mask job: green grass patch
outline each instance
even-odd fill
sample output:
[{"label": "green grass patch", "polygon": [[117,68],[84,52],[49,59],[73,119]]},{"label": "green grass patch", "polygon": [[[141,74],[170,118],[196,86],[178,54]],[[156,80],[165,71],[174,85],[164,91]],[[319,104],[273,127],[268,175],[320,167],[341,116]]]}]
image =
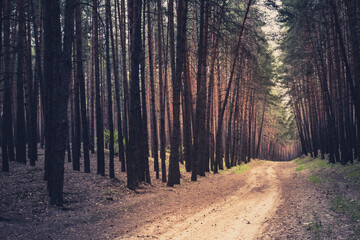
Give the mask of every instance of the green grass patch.
[{"label": "green grass patch", "polygon": [[305,169],[304,166],[299,166],[294,170],[297,172],[303,171]]},{"label": "green grass patch", "polygon": [[319,184],[323,182],[323,180],[320,176],[316,175],[312,175],[308,177],[308,180],[313,183],[315,184]]},{"label": "green grass patch", "polygon": [[360,206],[355,200],[349,199],[343,196],[339,195],[337,195],[331,200],[332,210],[334,210],[336,212],[342,213],[347,215],[354,221],[360,221]]},{"label": "green grass patch", "polygon": [[343,173],[342,174],[346,180],[350,181],[355,183],[360,182],[360,164],[350,164],[345,166],[339,165],[339,171]]},{"label": "green grass patch", "polygon": [[251,167],[251,164],[242,164],[237,166],[236,166],[232,168],[231,169],[232,172],[236,174],[241,174],[251,169],[252,165]]},{"label": "green grass patch", "polygon": [[321,168],[329,169],[333,167],[333,165],[332,164],[328,164],[327,160],[318,158],[314,159],[313,159],[308,156],[304,157],[301,157],[294,160],[293,161],[297,164],[297,168],[294,170],[298,172],[305,170],[315,170]]},{"label": "green grass patch", "polygon": [[353,169],[347,173],[346,174],[345,176],[348,178],[356,180],[356,179],[360,179],[360,173],[359,169],[355,168],[356,169]]}]

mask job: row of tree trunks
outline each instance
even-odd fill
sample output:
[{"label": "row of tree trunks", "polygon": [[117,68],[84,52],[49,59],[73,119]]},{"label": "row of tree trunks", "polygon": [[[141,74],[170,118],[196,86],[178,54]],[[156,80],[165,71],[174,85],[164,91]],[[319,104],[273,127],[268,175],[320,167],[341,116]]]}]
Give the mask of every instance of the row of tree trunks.
[{"label": "row of tree trunks", "polygon": [[[359,96],[358,92],[359,88],[358,68],[359,60],[359,42],[356,30],[358,23],[355,19],[359,5],[352,0],[342,1],[332,0],[327,4],[313,2],[308,6],[302,6],[301,15],[298,9],[294,8],[293,17],[304,20],[305,24],[296,27],[302,33],[293,40],[307,49],[301,57],[313,63],[313,67],[302,63],[302,69],[297,74],[293,74],[292,78],[295,83],[291,88],[293,97],[292,102],[304,154],[308,152],[316,158],[320,149],[322,159],[328,154],[330,163],[340,162],[342,164],[352,163],[359,156],[358,145],[360,135],[359,128],[360,117]],[[325,20],[322,22],[312,20],[321,16]],[[299,66],[293,66],[294,73]]]},{"label": "row of tree trunks", "polygon": [[[141,182],[151,183],[149,167],[149,147],[153,158],[156,178],[160,178],[170,186],[181,183],[180,162],[190,172],[193,181],[211,171],[216,173],[225,166],[229,168],[242,162],[246,163],[256,156],[286,159],[295,154],[297,145],[293,148],[276,143],[274,130],[269,127],[272,114],[265,109],[272,105],[266,103],[269,93],[270,77],[259,78],[262,65],[272,65],[262,59],[266,57],[267,45],[259,40],[257,25],[261,22],[249,13],[254,0],[246,1],[233,14],[242,19],[228,24],[228,17],[233,5],[228,1],[201,0],[199,6],[196,2],[168,0],[166,5],[163,1],[119,0],[106,0],[104,6],[93,0],[91,5],[77,1],[66,0],[65,10],[61,11],[61,1],[18,0],[14,3],[5,0],[1,4],[1,42],[1,69],[4,91],[0,93],[3,100],[3,109],[1,142],[3,154],[3,171],[9,171],[8,162],[14,160],[26,163],[26,143],[31,166],[37,162],[37,143],[45,147],[45,170],[44,177],[48,182],[51,203],[61,205],[64,168],[65,150],[74,170],[89,173],[91,169],[89,150],[97,155],[97,174],[104,175],[107,168],[110,178],[116,178],[115,145],[119,146],[119,157],[122,172],[127,172],[127,184],[130,189],[136,189]],[[306,141],[310,139],[318,123],[313,115],[320,112],[317,101],[324,101],[310,94],[311,105],[304,101],[298,104],[298,119]],[[333,89],[328,88],[329,96],[333,96]],[[338,92],[339,98],[347,93]],[[35,62],[31,59],[35,49]],[[116,134],[117,128],[118,142],[114,142]],[[308,149],[316,148],[316,144],[311,147],[307,144]],[[327,120],[326,111],[321,111]],[[342,87],[345,82],[338,82]],[[38,90],[40,82],[40,99]]]}]

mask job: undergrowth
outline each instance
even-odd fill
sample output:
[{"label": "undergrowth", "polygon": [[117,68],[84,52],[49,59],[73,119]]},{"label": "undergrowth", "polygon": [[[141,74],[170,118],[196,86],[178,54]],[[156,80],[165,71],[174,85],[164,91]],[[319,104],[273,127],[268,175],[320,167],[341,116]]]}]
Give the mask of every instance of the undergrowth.
[{"label": "undergrowth", "polygon": [[241,174],[251,169],[252,165],[251,167],[251,164],[243,164],[239,165],[235,167],[231,168],[231,171],[235,173],[236,174]]},{"label": "undergrowth", "polygon": [[311,157],[307,156],[305,157],[300,157],[294,160],[293,160],[297,165],[296,171],[299,172],[305,170],[315,170],[320,168],[324,168],[329,169],[333,167],[333,165],[328,163],[327,160],[321,159],[320,158],[312,159]]},{"label": "undergrowth", "polygon": [[308,179],[309,181],[313,183],[318,184],[322,183],[323,181],[322,177],[319,176],[314,174],[314,175],[309,176]]},{"label": "undergrowth", "polygon": [[[309,171],[308,173],[310,173],[307,178],[308,181],[317,185],[325,189],[331,190],[333,194],[329,201],[329,208],[336,213],[344,215],[352,222],[350,229],[354,232],[350,235],[356,239],[360,239],[360,230],[359,226],[360,218],[360,204],[357,199],[356,195],[356,191],[359,191],[360,179],[360,163],[350,164],[344,166],[339,163],[333,164],[329,164],[327,160],[318,158],[314,159],[309,156],[303,156],[293,160],[297,166],[295,170],[296,172]],[[317,233],[320,229],[316,222],[308,225],[308,230],[314,231],[316,240]]]}]

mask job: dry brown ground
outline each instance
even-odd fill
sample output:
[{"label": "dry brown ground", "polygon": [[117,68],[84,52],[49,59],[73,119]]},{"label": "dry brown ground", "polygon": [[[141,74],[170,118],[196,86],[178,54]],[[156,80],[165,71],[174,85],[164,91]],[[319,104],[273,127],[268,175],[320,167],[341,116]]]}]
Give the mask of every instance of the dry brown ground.
[{"label": "dry brown ground", "polygon": [[[319,237],[323,239],[352,239],[346,224],[338,224],[348,222],[345,216],[331,211],[326,196],[330,194],[323,191],[307,181],[308,173],[304,172],[296,173],[294,162],[279,163],[275,162],[253,161],[251,170],[241,174],[236,174],[231,171],[225,171],[220,174],[210,174],[191,183],[189,173],[182,173],[181,185],[171,188],[152,177],[152,185],[144,185],[135,192],[125,188],[125,174],[120,172],[120,164],[116,162],[117,179],[113,180],[92,173],[88,174],[71,170],[71,163],[66,163],[65,184],[65,205],[60,208],[49,205],[46,193],[46,185],[42,178],[42,161],[40,160],[36,168],[15,163],[10,164],[11,173],[0,173],[0,239],[226,239],[311,239]],[[322,231],[315,231],[311,228],[312,224],[322,221]],[[95,172],[95,155],[92,155],[92,171]],[[331,231],[326,231],[327,226],[331,226]]]}]

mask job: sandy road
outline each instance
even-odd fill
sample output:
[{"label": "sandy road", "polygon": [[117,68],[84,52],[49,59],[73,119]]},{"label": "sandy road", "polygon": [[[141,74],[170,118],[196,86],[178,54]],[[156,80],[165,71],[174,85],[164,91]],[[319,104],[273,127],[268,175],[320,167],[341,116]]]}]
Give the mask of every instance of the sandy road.
[{"label": "sandy road", "polygon": [[262,229],[267,221],[275,211],[276,207],[280,204],[281,195],[281,182],[286,181],[290,174],[294,172],[292,163],[263,162],[254,166],[251,170],[241,176],[239,180],[245,184],[239,184],[239,189],[233,194],[202,209],[196,210],[187,216],[170,215],[144,226],[137,231],[136,235],[125,237],[125,239],[162,239],[166,240],[170,239],[174,240],[197,239],[224,239],[228,240],[235,239],[255,239],[261,237]]}]

